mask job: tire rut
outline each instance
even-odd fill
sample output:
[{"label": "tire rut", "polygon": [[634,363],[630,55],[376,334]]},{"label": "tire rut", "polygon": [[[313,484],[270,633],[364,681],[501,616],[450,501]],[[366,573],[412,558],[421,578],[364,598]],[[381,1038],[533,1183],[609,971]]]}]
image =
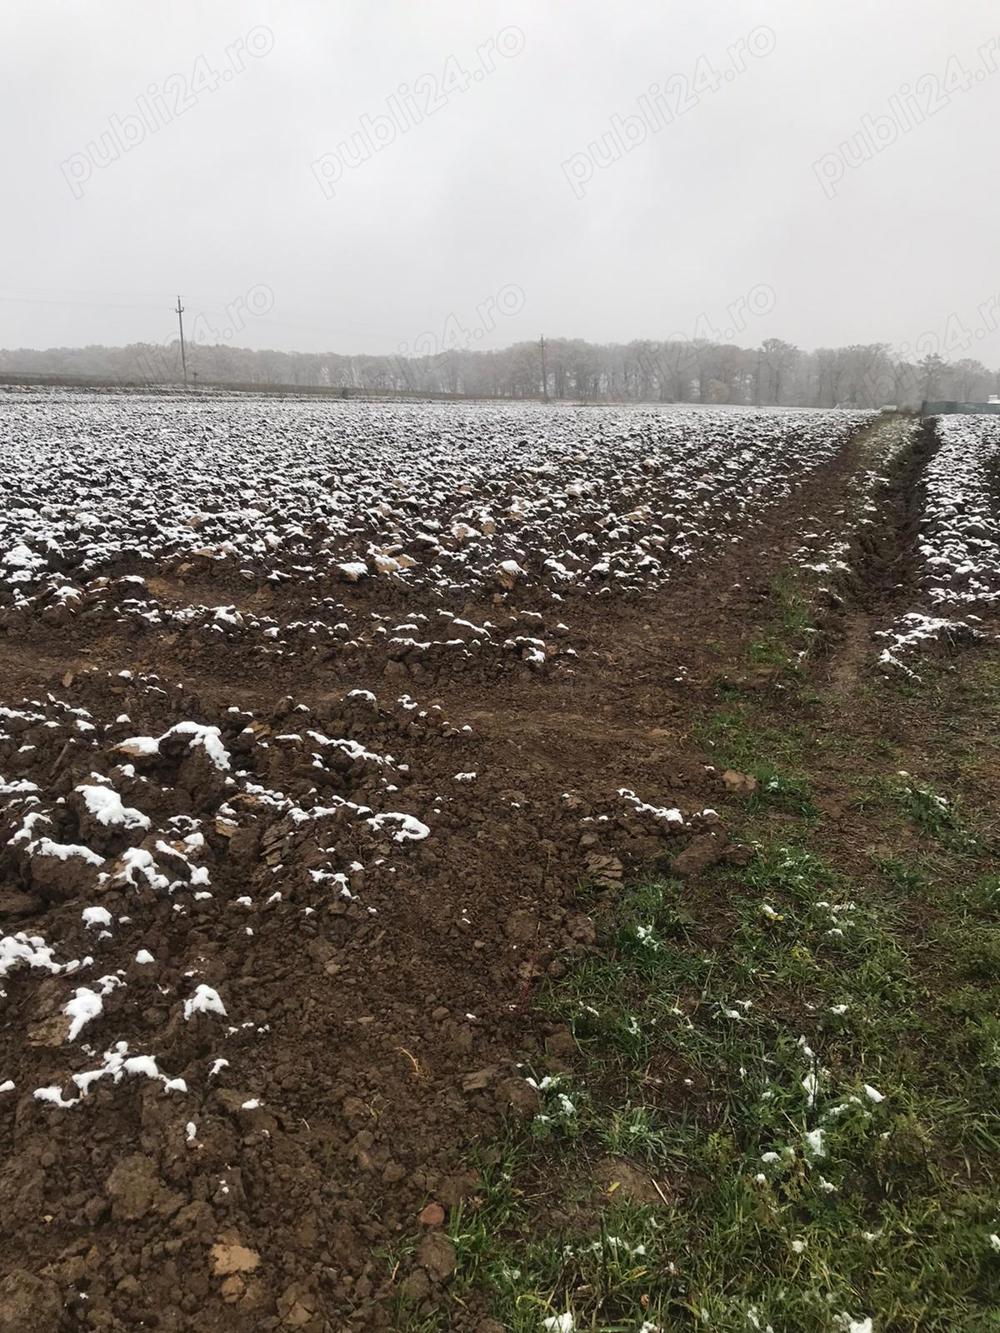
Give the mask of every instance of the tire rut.
[{"label": "tire rut", "polygon": [[887,478],[875,493],[880,515],[875,526],[855,534],[850,557],[850,574],[845,578],[846,600],[837,644],[830,661],[828,682],[832,697],[841,701],[852,694],[869,666],[875,629],[909,601],[918,581],[919,558],[917,548],[920,523],[925,508],[925,470],[939,443],[933,421],[924,421],[918,426],[911,441],[895,459]]}]

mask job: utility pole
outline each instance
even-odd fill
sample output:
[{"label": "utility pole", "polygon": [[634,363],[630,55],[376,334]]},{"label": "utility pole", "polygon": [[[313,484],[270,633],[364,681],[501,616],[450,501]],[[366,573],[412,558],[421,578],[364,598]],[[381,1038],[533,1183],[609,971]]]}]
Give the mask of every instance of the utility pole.
[{"label": "utility pole", "polygon": [[540,339],[541,374],[542,380],[542,395],[543,401],[548,402],[547,377],[546,363],[545,356],[545,339],[543,334]]},{"label": "utility pole", "polygon": [[184,384],[186,389],[188,383],[187,372],[185,342],[184,337],[183,318],[184,308],[181,304],[181,299],[179,294],[177,300],[176,312],[178,316],[180,336],[180,343],[182,364]]},{"label": "utility pole", "polygon": [[762,349],[758,348],[757,357],[756,390],[756,405],[759,409],[761,405],[761,371]]}]

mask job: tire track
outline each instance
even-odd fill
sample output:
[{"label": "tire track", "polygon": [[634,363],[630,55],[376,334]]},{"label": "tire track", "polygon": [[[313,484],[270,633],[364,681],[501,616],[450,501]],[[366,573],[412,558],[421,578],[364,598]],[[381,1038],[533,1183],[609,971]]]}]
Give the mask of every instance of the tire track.
[{"label": "tire track", "polygon": [[893,459],[888,476],[874,495],[880,512],[875,527],[859,529],[853,537],[849,562],[851,572],[844,578],[845,604],[828,670],[828,685],[833,696],[841,701],[851,696],[870,668],[873,656],[873,636],[878,626],[891,620],[893,613],[908,604],[918,582],[918,535],[925,502],[925,476],[927,465],[939,445],[933,421],[921,422],[908,445]]}]

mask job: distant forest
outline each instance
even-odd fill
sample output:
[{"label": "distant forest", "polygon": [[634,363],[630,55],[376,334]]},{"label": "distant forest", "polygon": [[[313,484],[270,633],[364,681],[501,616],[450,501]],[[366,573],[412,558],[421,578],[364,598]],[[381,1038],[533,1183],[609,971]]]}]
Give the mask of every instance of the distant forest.
[{"label": "distant forest", "polygon": [[[188,344],[189,380],[196,385],[285,386],[304,389],[345,390],[353,394],[407,393],[508,399],[544,397],[573,401],[625,401],[781,405],[809,407],[917,405],[924,399],[983,400],[1000,389],[1000,374],[969,358],[949,361],[932,349],[915,361],[896,356],[888,344],[876,343],[806,352],[780,339],[766,339],[759,349],[700,341],[634,341],[627,344],[592,344],[579,339],[545,339],[543,361],[541,342],[522,342],[497,351],[451,349],[416,357],[261,351],[221,345]],[[0,350],[0,375],[9,378],[18,374],[129,384],[178,384],[181,379],[179,343],[138,343],[120,347]]]}]

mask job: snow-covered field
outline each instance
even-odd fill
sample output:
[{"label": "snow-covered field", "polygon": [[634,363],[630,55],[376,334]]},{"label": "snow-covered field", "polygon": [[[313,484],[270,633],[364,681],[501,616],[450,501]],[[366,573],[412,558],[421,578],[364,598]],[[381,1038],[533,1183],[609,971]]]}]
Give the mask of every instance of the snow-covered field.
[{"label": "snow-covered field", "polygon": [[945,640],[956,642],[977,637],[982,631],[982,614],[1000,599],[1000,416],[952,415],[937,418],[938,444],[925,473],[926,496],[917,540],[919,604],[902,615],[880,636],[887,642],[880,656],[883,664],[910,671],[907,660],[923,645]]},{"label": "snow-covered field", "polygon": [[1000,598],[1000,525],[997,518],[997,503],[1000,498],[1000,416],[954,416],[940,417],[937,430],[942,444],[927,467],[925,515],[921,524],[919,550],[925,566],[924,581],[929,599],[936,606],[949,611],[987,606]]},{"label": "snow-covered field", "polygon": [[686,559],[792,488],[809,469],[830,458],[861,418],[861,413],[692,411],[514,406],[337,404],[245,398],[180,402],[158,397],[5,395],[0,421],[0,567],[7,599],[74,600],[94,577],[113,575],[126,562],[161,567],[192,557],[229,563],[249,579],[315,585],[382,577],[435,586],[444,594],[483,585],[504,589],[526,582],[551,588],[639,588],[661,580],[670,561]]}]

